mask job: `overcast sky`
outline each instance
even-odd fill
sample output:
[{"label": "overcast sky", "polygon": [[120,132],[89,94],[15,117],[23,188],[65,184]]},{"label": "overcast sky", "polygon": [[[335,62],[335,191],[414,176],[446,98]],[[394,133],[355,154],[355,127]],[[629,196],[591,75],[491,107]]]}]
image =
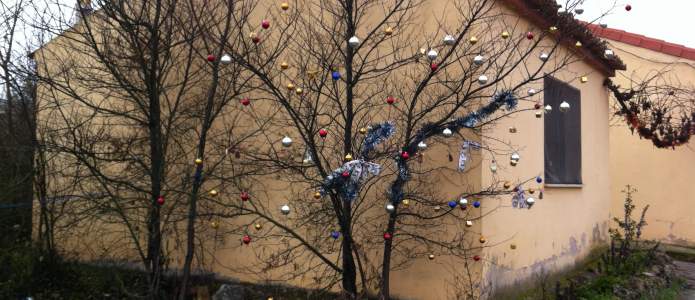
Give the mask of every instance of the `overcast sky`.
[{"label": "overcast sky", "polygon": [[[667,41],[695,48],[695,0],[618,0],[619,7],[602,20],[610,27]],[[614,0],[585,0],[584,5],[585,13],[578,18],[588,21],[593,20],[612,7]],[[633,9],[628,13],[624,8],[629,3]]]}]

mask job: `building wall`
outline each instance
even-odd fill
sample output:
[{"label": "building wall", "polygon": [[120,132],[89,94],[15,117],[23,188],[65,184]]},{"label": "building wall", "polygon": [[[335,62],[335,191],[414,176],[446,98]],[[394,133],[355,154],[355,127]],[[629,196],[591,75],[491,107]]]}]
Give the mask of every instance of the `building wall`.
[{"label": "building wall", "polygon": [[[643,140],[632,134],[623,119],[615,118],[611,121],[610,138],[611,199],[611,217],[622,217],[625,196],[622,192],[628,184],[634,186],[638,192],[633,197],[638,210],[647,205],[651,205],[646,217],[648,225],[643,229],[643,237],[647,239],[656,239],[666,243],[687,246],[695,246],[695,216],[692,212],[695,196],[689,189],[695,179],[695,150],[691,143],[672,149],[658,149],[648,140]],[[632,80],[640,81],[653,75],[657,72],[665,72],[665,80],[671,84],[695,88],[695,61],[680,58],[619,42],[609,41],[616,54],[626,62],[628,69],[615,78],[616,84],[629,88]]]}]

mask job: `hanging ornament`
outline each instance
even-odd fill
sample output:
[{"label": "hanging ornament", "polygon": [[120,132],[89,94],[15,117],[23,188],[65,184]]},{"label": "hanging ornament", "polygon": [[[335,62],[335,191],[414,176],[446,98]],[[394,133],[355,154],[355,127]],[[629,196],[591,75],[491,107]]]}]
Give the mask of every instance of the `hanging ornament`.
[{"label": "hanging ornament", "polygon": [[534,33],[529,31],[529,32],[526,33],[526,37],[528,40],[532,40],[534,37]]},{"label": "hanging ornament", "polygon": [[344,160],[346,162],[352,161],[353,160],[353,156],[352,155],[348,153],[348,154],[345,155]]},{"label": "hanging ornament", "polygon": [[509,128],[509,132],[512,133],[517,133],[517,131],[516,127],[513,126]]},{"label": "hanging ornament", "polygon": [[533,96],[538,92],[535,89],[531,88],[527,91],[528,96]]},{"label": "hanging ornament", "polygon": [[437,205],[433,208],[435,212],[439,212],[441,210],[441,206]]},{"label": "hanging ornament", "polygon": [[262,229],[262,224],[258,223],[257,222],[254,226],[255,229],[258,230]]},{"label": "hanging ornament", "polygon": [[506,39],[510,37],[510,36],[509,32],[505,31],[504,30],[501,34],[501,37],[504,39]]},{"label": "hanging ornament", "polygon": [[490,170],[492,173],[496,173],[497,171],[497,165],[495,160],[492,160],[490,166]]},{"label": "hanging ornament", "polygon": [[396,99],[392,96],[388,96],[386,99],[387,104],[390,104],[391,105],[395,103]]},{"label": "hanging ornament", "polygon": [[226,54],[225,54],[221,57],[220,62],[223,64],[229,64],[233,61],[232,60],[231,56],[230,56]]},{"label": "hanging ornament", "polygon": [[511,187],[511,183],[509,181],[505,181],[503,185],[504,189],[509,189]]},{"label": "hanging ornament", "polygon": [[517,245],[513,243],[511,244],[510,245],[510,249],[513,250],[517,249]]},{"label": "hanging ornament", "polygon": [[325,138],[327,136],[328,132],[326,129],[320,129],[319,132],[318,131],[320,137]]},{"label": "hanging ornament", "polygon": [[534,109],[540,109],[542,106],[540,102],[536,102],[534,105]]},{"label": "hanging ornament", "polygon": [[333,80],[336,81],[340,79],[341,77],[341,75],[339,71],[333,71],[331,74]]},{"label": "hanging ornament", "polygon": [[626,12],[627,11],[631,11],[632,10],[632,6],[629,4],[628,3],[625,7]]},{"label": "hanging ornament", "polygon": [[458,204],[454,201],[450,201],[449,200],[448,205],[450,208],[455,208],[457,205]]},{"label": "hanging ornament", "polygon": [[341,176],[346,179],[350,177],[351,175],[349,171],[346,170],[342,172]]},{"label": "hanging ornament", "polygon": [[359,133],[361,134],[365,134],[367,133],[367,129],[363,127],[359,129]]},{"label": "hanging ornament", "polygon": [[485,237],[481,236],[479,239],[479,242],[482,244],[484,244],[486,241]]},{"label": "hanging ornament", "polygon": [[535,114],[536,118],[541,118],[543,113],[540,111],[536,111]]},{"label": "hanging ornament", "polygon": [[217,190],[214,189],[209,191],[209,195],[213,197],[217,196],[218,194]]},{"label": "hanging ornament", "polygon": [[583,76],[580,78],[580,82],[583,83],[587,83],[588,81],[588,76]]},{"label": "hanging ornament", "polygon": [[261,27],[264,29],[268,29],[270,26],[270,21],[267,19],[263,19],[261,23]]},{"label": "hanging ornament", "polygon": [[320,199],[322,196],[320,192],[318,191],[316,191],[313,196],[315,200],[316,199]]},{"label": "hanging ornament", "polygon": [[465,223],[466,227],[471,227],[473,226],[473,222],[469,220],[468,219]]},{"label": "hanging ornament", "polygon": [[579,41],[578,40],[575,44],[575,47],[580,48],[584,45]]},{"label": "hanging ornament", "polygon": [[480,75],[478,79],[478,83],[482,85],[486,84],[488,81],[488,77],[485,75]]},{"label": "hanging ornament", "polygon": [[579,15],[583,14],[584,11],[583,7],[580,6],[575,8],[575,12],[578,16]]},{"label": "hanging ornament", "polygon": [[164,196],[159,196],[158,198],[157,196],[156,203],[159,205],[163,205],[165,203],[165,199]]},{"label": "hanging ornament", "polygon": [[200,158],[196,158],[194,162],[195,162],[196,165],[201,165],[203,162],[204,161]]},{"label": "hanging ornament", "polygon": [[409,207],[410,203],[410,200],[408,199],[403,199],[401,203],[402,203],[402,204],[405,208]]},{"label": "hanging ornament", "polygon": [[473,36],[469,39],[469,43],[473,45],[474,45],[478,42],[478,38],[474,36]]},{"label": "hanging ornament", "polygon": [[281,62],[280,67],[283,70],[285,70],[289,68],[289,64],[286,62]]},{"label": "hanging ornament", "polygon": [[606,49],[604,52],[605,57],[610,59],[614,57],[614,53],[613,50],[609,49]]},{"label": "hanging ornament", "polygon": [[400,157],[404,160],[408,160],[410,158],[410,154],[406,151],[402,151],[400,156],[402,156]]},{"label": "hanging ornament", "polygon": [[303,89],[301,87],[297,87],[295,90],[295,92],[297,95],[301,95],[303,93]]},{"label": "hanging ornament", "polygon": [[476,65],[480,65],[484,63],[484,58],[485,60],[484,56],[480,55],[478,55],[474,57],[473,62]]},{"label": "hanging ornament", "polygon": [[531,197],[530,197],[526,199],[526,203],[529,207],[529,208],[535,203],[535,199]]},{"label": "hanging ornament", "polygon": [[427,144],[425,143],[423,142],[425,141],[420,141],[417,146],[419,150],[425,150],[427,148]]},{"label": "hanging ornament", "polygon": [[207,61],[210,62],[214,62],[216,58],[215,55],[210,54],[210,55],[207,56]]},{"label": "hanging ornament", "polygon": [[385,206],[385,208],[387,213],[393,213],[395,210],[395,206],[393,204],[389,203]]},{"label": "hanging ornament", "polygon": [[442,133],[445,137],[451,137],[453,134],[452,130],[448,128],[445,128]]},{"label": "hanging ornament", "polygon": [[519,154],[515,152],[510,157],[510,163],[512,166],[516,166],[518,163],[520,159],[520,155]]},{"label": "hanging ornament", "polygon": [[560,104],[560,111],[564,113],[565,112],[569,111],[570,107],[570,104],[568,102],[564,101]]},{"label": "hanging ornament", "polygon": [[428,60],[429,58],[432,61],[438,58],[438,52],[436,50],[432,49],[427,53]]},{"label": "hanging ornament", "polygon": [[434,62],[433,61],[430,65],[430,68],[432,72],[433,72],[437,71],[438,67],[438,64]]},{"label": "hanging ornament", "polygon": [[608,24],[604,22],[600,22],[602,23],[599,23],[599,26],[605,29],[606,28],[608,27]]},{"label": "hanging ornament", "polygon": [[359,38],[355,36],[352,36],[348,41],[348,45],[353,48],[357,48],[355,47],[359,46],[360,42]]},{"label": "hanging ornament", "polygon": [[390,240],[392,239],[392,235],[388,232],[384,233],[383,236],[384,240]]},{"label": "hanging ornament", "polygon": [[548,114],[552,112],[552,106],[549,104],[545,106],[544,109],[546,114]]},{"label": "hanging ornament", "polygon": [[282,214],[287,215],[289,214],[291,209],[290,209],[289,205],[285,204],[281,206],[280,210]]},{"label": "hanging ornament", "polygon": [[286,136],[281,140],[282,145],[285,147],[290,147],[292,145],[293,141],[290,137]]},{"label": "hanging ornament", "polygon": [[331,231],[331,237],[334,239],[338,239],[340,235],[340,232],[336,231]]},{"label": "hanging ornament", "polygon": [[475,208],[479,208],[481,206],[481,202],[479,201],[475,201],[473,204],[473,205]]},{"label": "hanging ornament", "polygon": [[435,255],[433,254],[429,254],[428,257],[429,260],[434,260],[435,259]]},{"label": "hanging ornament", "polygon": [[527,190],[530,194],[534,194],[535,193],[535,189],[531,188],[527,188],[529,189]]},{"label": "hanging ornament", "polygon": [[281,9],[284,10],[288,10],[289,8],[289,3],[285,2],[281,3]]},{"label": "hanging ornament", "polygon": [[481,259],[482,258],[478,255],[474,255],[476,256],[473,256],[474,261],[480,261]]},{"label": "hanging ornament", "polygon": [[446,45],[452,45],[454,44],[456,40],[455,39],[452,35],[445,35],[443,39],[443,43]]},{"label": "hanging ornament", "polygon": [[251,240],[251,237],[247,235],[244,235],[242,239],[242,242],[247,245],[250,244]]},{"label": "hanging ornament", "polygon": [[392,35],[394,30],[393,29],[391,26],[389,26],[384,29],[384,33],[387,37],[388,36]]},{"label": "hanging ornament", "polygon": [[244,191],[245,192],[241,192],[240,197],[242,201],[248,201],[250,199],[250,195],[249,193]]},{"label": "hanging ornament", "polygon": [[551,26],[549,29],[549,32],[554,33],[559,29],[555,26]]},{"label": "hanging ornament", "polygon": [[210,224],[211,228],[216,229],[220,228],[219,227],[219,225],[216,221],[212,221]]},{"label": "hanging ornament", "polygon": [[541,183],[543,182],[543,179],[539,176],[536,177],[536,182],[540,184]]},{"label": "hanging ornament", "polygon": [[250,103],[250,99],[246,98],[242,98],[240,101],[240,103],[244,106],[248,106]]},{"label": "hanging ornament", "polygon": [[287,87],[288,91],[289,89],[290,91],[295,89],[295,85],[292,83],[288,83],[286,87]]},{"label": "hanging ornament", "polygon": [[468,200],[466,198],[462,197],[459,200],[459,205],[463,207],[467,206],[468,204]]},{"label": "hanging ornament", "polygon": [[539,59],[544,62],[546,62],[548,60],[549,56],[547,53],[543,52],[539,55]]}]

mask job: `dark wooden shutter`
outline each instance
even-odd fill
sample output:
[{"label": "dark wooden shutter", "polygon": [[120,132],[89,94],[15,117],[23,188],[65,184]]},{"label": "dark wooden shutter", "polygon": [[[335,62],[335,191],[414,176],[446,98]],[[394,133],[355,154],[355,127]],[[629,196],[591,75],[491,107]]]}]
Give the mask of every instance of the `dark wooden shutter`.
[{"label": "dark wooden shutter", "polygon": [[[581,95],[579,90],[572,87],[568,84],[548,76],[544,80],[544,97],[545,105],[552,105],[552,113],[544,115],[545,149],[545,181],[549,184],[582,184],[581,171]],[[570,109],[566,112],[560,112],[560,105],[564,100],[570,104]]]}]

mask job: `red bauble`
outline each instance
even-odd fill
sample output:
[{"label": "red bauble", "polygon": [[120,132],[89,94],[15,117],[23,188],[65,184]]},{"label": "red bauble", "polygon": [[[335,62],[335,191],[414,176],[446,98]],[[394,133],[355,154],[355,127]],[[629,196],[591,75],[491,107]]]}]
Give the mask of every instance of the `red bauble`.
[{"label": "red bauble", "polygon": [[628,4],[625,6],[625,10],[627,11],[631,11],[632,7],[630,4]]},{"label": "red bauble", "polygon": [[476,261],[482,260],[480,259],[482,258],[478,255],[476,255],[472,258]]},{"label": "red bauble", "polygon": [[242,192],[240,196],[241,200],[244,201],[248,201],[250,198],[250,196],[248,192]]},{"label": "red bauble", "polygon": [[165,198],[163,196],[159,196],[156,201],[158,205],[163,205],[165,202]]},{"label": "red bauble", "polygon": [[245,106],[248,106],[250,103],[250,99],[246,98],[244,98],[240,100],[240,103]]},{"label": "red bauble", "polygon": [[320,137],[324,138],[325,137],[327,136],[328,132],[326,129],[320,129],[319,132]]},{"label": "red bauble", "polygon": [[347,178],[350,177],[350,173],[347,171],[343,171],[341,175],[343,178]]},{"label": "red bauble", "polygon": [[437,70],[438,68],[438,64],[436,63],[431,63],[430,67],[433,72]]},{"label": "red bauble", "polygon": [[247,245],[251,242],[251,237],[247,235],[246,235],[242,238],[242,242]]},{"label": "red bauble", "polygon": [[390,96],[388,96],[386,100],[387,103],[390,104],[394,104],[396,99],[394,97]]},{"label": "red bauble", "polygon": [[467,205],[459,205],[460,209],[463,211],[465,211],[467,209]]},{"label": "red bauble", "polygon": [[262,19],[261,25],[263,29],[268,29],[270,26],[270,21],[266,19],[264,19],[263,21]]},{"label": "red bauble", "polygon": [[534,33],[532,32],[527,32],[526,37],[527,39],[532,40],[534,37]]},{"label": "red bauble", "polygon": [[409,159],[410,157],[409,153],[406,151],[402,151],[401,154],[401,158],[405,160]]},{"label": "red bauble", "polygon": [[215,55],[210,54],[210,55],[207,56],[207,61],[212,62],[214,62],[216,58]]},{"label": "red bauble", "polygon": [[386,232],[383,236],[384,240],[389,240],[393,237],[392,236],[390,233]]},{"label": "red bauble", "polygon": [[260,38],[259,36],[255,36],[252,38],[252,42],[255,44],[258,44],[260,42]]},{"label": "red bauble", "polygon": [[541,104],[539,103],[535,103],[534,106],[535,109],[540,109],[541,108]]}]

